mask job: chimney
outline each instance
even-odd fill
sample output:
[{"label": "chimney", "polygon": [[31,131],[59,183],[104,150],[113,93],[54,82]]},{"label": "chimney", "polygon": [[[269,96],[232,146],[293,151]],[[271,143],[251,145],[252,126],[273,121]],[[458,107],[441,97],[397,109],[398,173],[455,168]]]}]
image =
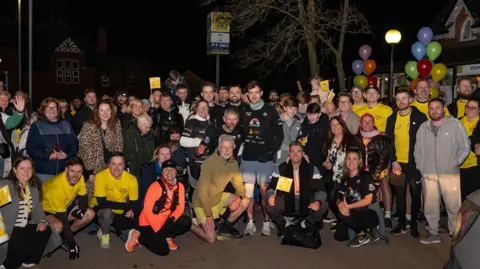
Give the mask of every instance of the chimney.
[{"label": "chimney", "polygon": [[102,26],[98,28],[97,33],[97,52],[99,53],[103,53],[107,52],[107,30],[105,26]]}]

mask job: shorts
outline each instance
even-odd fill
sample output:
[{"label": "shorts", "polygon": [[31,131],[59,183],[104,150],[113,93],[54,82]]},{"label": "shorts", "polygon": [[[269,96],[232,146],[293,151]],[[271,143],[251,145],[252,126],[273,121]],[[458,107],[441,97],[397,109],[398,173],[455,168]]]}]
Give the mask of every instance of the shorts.
[{"label": "shorts", "polygon": [[274,162],[270,161],[265,163],[254,161],[247,161],[243,160],[240,166],[240,170],[242,178],[244,183],[254,184],[256,183],[260,185],[263,184],[267,184],[270,182],[272,173],[273,163]]},{"label": "shorts", "polygon": [[[70,206],[67,207],[67,211],[66,211],[68,216],[69,216],[72,210],[76,207],[77,207],[77,205],[74,201]],[[56,213],[53,213],[45,211],[45,216],[52,215],[54,215],[55,217]]]},{"label": "shorts", "polygon": [[[216,205],[212,207],[212,215],[215,220],[225,213],[226,209],[226,203],[228,199],[232,194],[231,193],[223,192],[221,198],[220,202]],[[206,215],[202,207],[194,207],[194,210],[197,220],[199,224],[203,224],[206,223]]]}]

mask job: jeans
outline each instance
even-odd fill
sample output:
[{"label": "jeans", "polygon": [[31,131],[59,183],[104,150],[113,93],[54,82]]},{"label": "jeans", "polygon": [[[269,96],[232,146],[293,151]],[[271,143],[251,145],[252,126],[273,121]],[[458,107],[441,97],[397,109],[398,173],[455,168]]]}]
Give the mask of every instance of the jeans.
[{"label": "jeans", "polygon": [[103,233],[109,233],[111,225],[113,227],[117,235],[121,237],[121,239],[125,239],[127,234],[125,231],[136,228],[138,223],[136,217],[132,218],[127,218],[125,215],[115,214],[111,209],[105,208],[98,210],[97,217],[98,215],[98,221]]}]

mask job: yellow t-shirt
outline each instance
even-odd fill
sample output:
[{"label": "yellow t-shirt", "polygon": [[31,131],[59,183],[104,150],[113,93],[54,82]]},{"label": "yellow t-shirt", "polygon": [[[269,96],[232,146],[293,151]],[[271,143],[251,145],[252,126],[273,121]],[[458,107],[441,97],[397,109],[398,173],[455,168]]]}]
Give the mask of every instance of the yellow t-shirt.
[{"label": "yellow t-shirt", "polygon": [[353,104],[352,107],[352,111],[358,115],[358,116],[362,116],[357,112],[360,110],[366,107],[367,106],[365,102],[364,104],[360,106]]},{"label": "yellow t-shirt", "polygon": [[72,186],[68,183],[65,171],[53,177],[42,183],[42,206],[45,211],[54,214],[62,212],[66,212],[68,208],[74,201],[78,195],[82,196],[87,194],[85,182],[83,176],[81,178],[78,183]]},{"label": "yellow t-shirt", "polygon": [[410,147],[409,141],[410,137],[409,133],[411,112],[404,116],[401,116],[397,111],[397,115],[396,119],[394,132],[395,140],[395,148],[396,152],[397,162],[402,163],[408,163],[409,159],[409,145]]},{"label": "yellow t-shirt", "polygon": [[387,119],[392,113],[392,108],[388,106],[379,103],[374,107],[369,109],[367,105],[366,105],[362,108],[358,110],[357,114],[358,114],[360,118],[364,113],[369,113],[373,115],[375,119],[375,125],[379,131],[384,132],[385,132]]},{"label": "yellow t-shirt", "polygon": [[465,116],[465,112],[466,112],[465,108],[468,101],[462,102],[459,98],[456,102],[457,108],[457,118],[459,119]]},{"label": "yellow t-shirt", "polygon": [[[90,202],[90,205],[92,208],[98,205],[96,197],[105,197],[107,201],[123,203],[130,201],[137,201],[139,196],[138,191],[138,183],[136,177],[129,173],[124,170],[120,179],[116,179],[112,176],[109,168],[103,170],[96,174],[95,178],[94,191],[94,196]],[[123,210],[111,210],[117,214],[123,214]]]},{"label": "yellow t-shirt", "polygon": [[[428,111],[428,101],[426,102],[419,102],[415,99],[416,100],[412,101],[411,106],[415,106],[419,111],[426,115],[427,119],[430,119]],[[446,110],[445,115],[447,116],[451,116],[451,115],[446,105],[445,107]]]},{"label": "yellow t-shirt", "polygon": [[[471,136],[479,120],[479,117],[476,117],[473,121],[469,122],[467,117],[465,116],[460,120],[464,126],[466,130],[469,137]],[[460,167],[462,169],[473,167],[477,165],[477,158],[474,152],[470,151],[469,155]]]}]

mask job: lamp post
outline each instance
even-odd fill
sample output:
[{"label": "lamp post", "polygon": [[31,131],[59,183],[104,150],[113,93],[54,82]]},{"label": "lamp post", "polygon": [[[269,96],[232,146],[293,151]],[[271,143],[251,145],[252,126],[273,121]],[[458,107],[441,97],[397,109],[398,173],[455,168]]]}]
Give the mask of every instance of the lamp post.
[{"label": "lamp post", "polygon": [[18,0],[18,10],[17,8],[18,16],[18,85],[17,89],[20,90],[22,89],[22,0]]},{"label": "lamp post", "polygon": [[391,50],[390,66],[389,83],[389,98],[393,98],[394,96],[393,82],[394,62],[394,45],[399,43],[401,39],[401,33],[397,30],[394,29],[390,30],[386,33],[385,38],[386,42],[391,45],[392,49]]}]

